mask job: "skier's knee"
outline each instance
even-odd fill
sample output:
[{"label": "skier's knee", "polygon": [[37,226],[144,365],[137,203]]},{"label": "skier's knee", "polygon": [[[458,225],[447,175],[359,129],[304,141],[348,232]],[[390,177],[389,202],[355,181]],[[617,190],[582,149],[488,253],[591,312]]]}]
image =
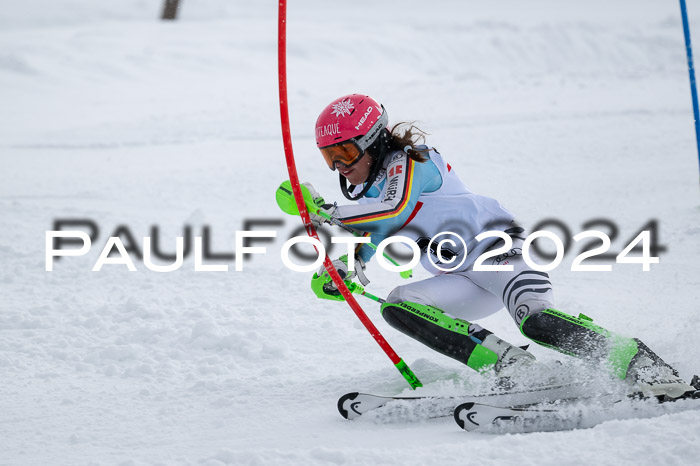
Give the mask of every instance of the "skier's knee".
[{"label": "skier's knee", "polygon": [[416,329],[415,320],[411,318],[410,313],[398,306],[386,305],[390,303],[387,299],[387,303],[381,306],[381,314],[385,321],[392,327],[401,332],[412,337]]},{"label": "skier's knee", "polygon": [[553,307],[553,297],[551,283],[547,274],[543,272],[528,270],[520,273],[510,281],[504,290],[503,297],[503,302],[514,320],[519,326],[526,317],[535,314],[549,308]]},{"label": "skier's knee", "polygon": [[402,293],[401,286],[398,287],[394,288],[389,294],[386,299],[387,304],[388,303],[399,303],[405,300],[401,298]]},{"label": "skier's knee", "polygon": [[469,324],[468,322],[455,320],[447,316],[439,309],[419,303],[409,301],[393,302],[388,301],[381,306],[381,312],[384,319],[394,328],[416,339],[416,335],[424,335],[431,339],[435,338],[436,335],[443,332],[461,332],[466,334]]},{"label": "skier's knee", "polygon": [[384,319],[390,326],[403,333],[411,336],[414,325],[411,321],[412,320],[405,309],[399,306],[393,306],[389,304],[400,304],[402,301],[400,287],[397,287],[392,290],[386,299],[386,303],[382,304],[380,308],[381,314]]},{"label": "skier's knee", "polygon": [[519,326],[521,333],[526,337],[536,342],[543,342],[549,340],[549,335],[553,330],[556,325],[554,319],[541,311],[539,312],[531,313],[523,318]]},{"label": "skier's knee", "polygon": [[416,303],[422,305],[433,306],[432,300],[428,297],[419,292],[413,287],[410,285],[403,285],[395,288],[390,292],[386,300],[389,303],[395,303],[395,304],[407,302]]}]

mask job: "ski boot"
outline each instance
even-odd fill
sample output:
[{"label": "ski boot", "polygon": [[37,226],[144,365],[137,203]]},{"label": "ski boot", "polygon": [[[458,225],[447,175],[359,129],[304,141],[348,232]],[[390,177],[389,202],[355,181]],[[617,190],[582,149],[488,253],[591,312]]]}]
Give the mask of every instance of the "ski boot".
[{"label": "ski boot", "polygon": [[645,396],[652,396],[660,398],[664,400],[682,398],[687,396],[696,391],[696,388],[686,382],[681,378],[676,370],[665,362],[642,342],[635,338],[638,348],[638,352],[633,358],[629,367],[627,377],[630,381],[635,381]]},{"label": "ski boot", "polygon": [[[498,360],[493,368],[496,375],[495,388],[499,390],[507,391],[531,386],[535,381],[535,384],[541,384],[552,383],[552,381],[546,378],[544,379],[540,378],[542,370],[537,364],[535,356],[527,351],[528,345],[521,347],[515,346],[499,338],[495,335],[489,332],[482,342],[481,345],[497,354]],[[537,375],[533,381],[533,374]]]},{"label": "ski boot", "polygon": [[585,359],[606,361],[612,373],[620,379],[634,383],[644,395],[668,399],[682,398],[696,389],[682,380],[675,370],[654,353],[638,339],[624,337],[593,324],[589,317],[581,315],[577,318],[553,309],[547,309],[538,313],[528,316],[521,322],[520,329],[523,335],[540,344],[572,356]]}]

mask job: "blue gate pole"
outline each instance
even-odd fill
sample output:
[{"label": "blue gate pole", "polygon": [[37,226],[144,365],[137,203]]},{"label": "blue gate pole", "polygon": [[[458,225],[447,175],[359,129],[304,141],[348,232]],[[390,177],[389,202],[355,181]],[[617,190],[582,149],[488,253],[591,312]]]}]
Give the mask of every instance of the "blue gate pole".
[{"label": "blue gate pole", "polygon": [[684,32],[688,66],[694,115],[696,137],[698,152],[698,160],[700,165],[700,119],[698,105],[698,99],[696,87],[696,82],[693,61],[690,33],[688,21],[686,4],[685,0],[680,0],[681,12]]}]

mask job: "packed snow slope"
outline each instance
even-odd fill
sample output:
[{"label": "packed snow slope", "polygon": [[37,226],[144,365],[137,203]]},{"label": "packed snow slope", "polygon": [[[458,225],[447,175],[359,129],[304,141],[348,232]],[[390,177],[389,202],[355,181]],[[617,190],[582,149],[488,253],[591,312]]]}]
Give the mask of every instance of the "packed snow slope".
[{"label": "packed snow slope", "polygon": [[[348,390],[409,395],[406,384],[345,304],[319,301],[311,295],[308,274],[290,272],[278,259],[282,243],[301,222],[278,211],[273,191],[287,177],[280,134],[277,87],[276,3],[184,0],[179,22],[158,22],[160,0],[94,2],[83,0],[4,2],[0,14],[0,464],[478,464],[482,465],[693,464],[700,455],[700,411],[692,410],[638,420],[611,420],[588,430],[498,437],[466,434],[450,419],[410,423],[347,422],[336,413],[335,400]],[[310,181],[328,199],[342,200],[335,173],[330,173],[314,147],[313,130],[316,114],[333,98],[352,92],[369,93],[384,104],[392,121],[416,120],[471,190],[497,198],[530,229],[545,218],[559,219],[573,235],[586,229],[619,230],[610,250],[616,255],[647,222],[657,220],[660,263],[643,273],[639,264],[614,264],[611,272],[570,272],[570,267],[581,246],[575,244],[552,275],[558,308],[572,314],[584,313],[606,328],[640,338],[688,378],[699,372],[700,196],[696,147],[680,14],[676,0],[556,1],[326,2],[290,1],[288,16],[289,99],[295,152],[301,180]],[[161,250],[173,253],[176,236],[209,234],[211,253],[234,253],[236,230],[274,230],[278,236],[237,271],[229,255],[206,263],[230,266],[228,272],[195,272],[192,253],[175,273],[153,273],[134,255],[135,273],[123,265],[105,265],[99,273],[91,270],[108,238],[121,225],[140,248],[143,236],[158,236]],[[368,315],[426,385],[417,394],[464,394],[480,389],[480,376],[394,331],[384,323],[374,302],[363,301]],[[45,232],[65,219],[89,219],[100,228],[88,255],[57,260],[53,272],[45,271]],[[527,344],[504,311],[478,323],[514,343]],[[385,296],[402,279],[370,263],[371,292]],[[545,364],[573,361],[538,346],[531,350]],[[692,33],[700,45],[700,4],[689,2]],[[278,226],[248,225],[252,219],[281,222]]]}]

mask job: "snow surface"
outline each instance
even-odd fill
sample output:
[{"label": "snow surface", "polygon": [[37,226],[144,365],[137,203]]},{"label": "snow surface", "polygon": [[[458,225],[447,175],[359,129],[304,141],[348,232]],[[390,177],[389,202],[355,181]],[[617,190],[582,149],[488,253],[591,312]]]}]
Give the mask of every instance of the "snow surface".
[{"label": "snow surface", "polygon": [[[409,388],[345,304],[316,301],[308,287],[309,275],[288,271],[279,260],[280,245],[300,222],[279,212],[272,193],[286,176],[277,107],[276,2],[183,1],[180,22],[157,22],[160,0],[4,2],[0,3],[0,355],[0,464],[478,464],[482,465],[695,464],[700,454],[700,411],[692,410],[640,420],[612,420],[587,430],[507,436],[467,435],[450,419],[395,424],[344,421],[336,412],[336,398],[350,390],[409,395]],[[576,234],[593,218],[611,219],[621,230],[611,249],[617,253],[649,219],[658,219],[661,243],[668,249],[647,274],[637,265],[615,264],[612,272],[574,273],[568,270],[577,248],[553,274],[558,308],[573,314],[583,312],[607,328],[640,338],[687,377],[700,372],[698,344],[700,204],[697,157],[679,7],[675,0],[558,1],[324,2],[291,2],[288,13],[289,97],[298,172],[330,200],[343,197],[314,148],[313,125],[318,111],[332,99],[349,92],[366,92],[384,103],[392,121],[419,120],[434,144],[474,191],[498,198],[529,228],[544,218],[558,218]],[[253,218],[284,221],[266,255],[254,256],[239,273],[229,259],[229,272],[195,272],[191,255],[178,272],[158,274],[136,259],[137,273],[109,264],[99,273],[90,271],[109,235],[120,225],[127,226],[139,243],[158,224],[162,249],[170,251],[186,224],[200,237],[204,225],[210,226],[213,252],[233,252],[236,231]],[[373,302],[362,301],[369,316],[426,385],[417,394],[462,394],[479,386],[481,377],[387,327]],[[51,273],[44,271],[45,235],[56,219],[89,218],[101,230],[88,257],[61,259]],[[515,344],[527,344],[504,311],[479,323]],[[372,292],[384,296],[401,280],[373,264],[368,269]],[[700,4],[690,1],[690,29],[700,44]],[[531,349],[546,365],[564,357],[539,347]]]}]

